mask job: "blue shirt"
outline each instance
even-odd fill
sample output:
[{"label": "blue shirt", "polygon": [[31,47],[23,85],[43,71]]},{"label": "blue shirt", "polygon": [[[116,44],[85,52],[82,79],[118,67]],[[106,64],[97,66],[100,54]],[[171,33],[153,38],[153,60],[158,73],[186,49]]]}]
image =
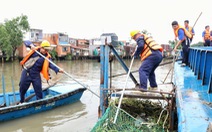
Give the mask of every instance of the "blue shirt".
[{"label": "blue shirt", "polygon": [[26,47],[30,47],[31,43],[32,44],[35,46],[32,42],[28,40],[29,41],[24,41],[24,43]]},{"label": "blue shirt", "polygon": [[178,38],[179,40],[183,40],[185,38],[185,34],[183,29],[179,29],[178,32]]},{"label": "blue shirt", "polygon": [[[40,56],[40,57],[35,63],[29,70],[30,74],[32,75],[32,74],[36,75],[40,74],[40,73],[42,69],[45,58],[41,57],[40,55],[35,52],[35,53],[32,54],[31,57],[35,57]],[[50,68],[56,72],[57,74],[59,71],[59,69],[50,63],[49,64],[49,68]],[[44,56],[48,56],[46,55],[48,54],[44,55]],[[50,60],[52,61],[51,58]]]},{"label": "blue shirt", "polygon": [[[42,69],[45,58],[44,58],[37,53],[36,52],[34,53],[29,57],[32,58],[30,57],[35,57],[40,56],[40,57],[35,63],[29,70],[29,72],[31,76],[35,76],[35,77],[40,74],[40,73]],[[59,69],[55,66],[53,64],[49,63],[49,68],[50,68],[56,72],[57,74],[59,71]],[[24,41],[24,43],[26,47],[30,47],[31,44],[35,45],[30,41]],[[46,55],[48,54],[44,55],[44,56],[48,56]],[[48,60],[52,61],[51,59]],[[39,50],[38,51],[39,53]]]},{"label": "blue shirt", "polygon": [[205,35],[205,31],[202,32],[202,37],[206,36]]},{"label": "blue shirt", "polygon": [[138,57],[141,53],[144,47],[145,42],[144,41],[144,37],[142,36],[140,37],[136,40],[138,47],[137,45],[137,49],[134,55],[134,57]]}]

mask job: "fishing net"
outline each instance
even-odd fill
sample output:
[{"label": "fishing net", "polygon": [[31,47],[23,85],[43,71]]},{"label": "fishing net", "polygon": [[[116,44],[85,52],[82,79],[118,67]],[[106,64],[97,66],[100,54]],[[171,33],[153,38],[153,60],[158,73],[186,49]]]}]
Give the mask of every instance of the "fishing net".
[{"label": "fishing net", "polygon": [[[113,123],[116,112],[118,108],[116,107],[115,103],[111,103],[109,107],[107,109],[104,115],[99,120],[91,131],[92,132],[119,132],[117,131],[126,132],[163,132],[164,130],[161,124],[161,122],[157,122],[158,118],[161,118],[161,120],[165,119],[167,117],[166,114],[166,113],[161,112],[162,108],[155,107],[152,109],[147,106],[144,106],[143,104],[154,105],[148,101],[146,101],[142,104],[143,103],[140,103],[142,106],[143,107],[148,108],[144,111],[149,112],[153,112],[151,116],[148,116],[148,113],[141,113],[136,110],[139,108],[141,112],[142,111],[141,109],[143,108],[140,107],[136,108],[126,106],[126,102],[123,101],[122,106],[129,111],[131,111],[131,113],[131,114],[130,114],[124,110],[122,109],[119,110],[119,113],[117,118],[116,123]],[[135,112],[137,113],[137,114],[145,116],[147,118],[144,118],[141,116],[140,115],[138,119],[138,115],[136,118],[131,115],[132,114]],[[133,104],[137,103],[136,100],[133,100]],[[154,116],[157,115],[156,119],[152,118]],[[126,101],[129,103],[129,100]],[[148,119],[148,123],[147,121]],[[151,124],[150,122],[151,120]]]}]

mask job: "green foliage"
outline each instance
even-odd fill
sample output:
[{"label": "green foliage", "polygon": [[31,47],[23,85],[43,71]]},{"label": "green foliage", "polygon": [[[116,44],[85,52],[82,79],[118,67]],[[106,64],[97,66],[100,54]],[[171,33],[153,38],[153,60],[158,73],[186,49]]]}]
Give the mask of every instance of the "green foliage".
[{"label": "green foliage", "polygon": [[50,56],[51,54],[52,59],[56,59],[57,55],[57,53],[55,49],[54,49],[50,51],[49,52]]},{"label": "green foliage", "polygon": [[67,54],[65,58],[65,59],[70,60],[72,59],[72,55],[71,54]]},{"label": "green foliage", "polygon": [[[141,33],[146,35],[151,36],[151,33],[150,33],[145,29],[141,31]],[[132,40],[132,38],[129,38],[130,43]]]},{"label": "green foliage", "polygon": [[150,33],[146,30],[145,29],[140,32],[146,35],[151,35],[151,33]]},{"label": "green foliage", "polygon": [[203,42],[199,42],[195,44],[190,45],[192,46],[190,47],[202,47],[204,45]]},{"label": "green foliage", "polygon": [[172,50],[175,46],[175,41],[173,40],[169,40],[168,42],[171,46]]},{"label": "green foliage", "polygon": [[9,59],[9,58],[12,53],[12,46],[10,44],[9,39],[9,35],[4,25],[1,24],[0,27],[0,49],[4,54],[2,55],[6,55],[7,59]]},{"label": "green foliage", "polygon": [[15,50],[16,52],[17,47],[21,45],[23,41],[23,34],[29,30],[30,28],[28,21],[28,17],[25,15],[21,15],[21,16],[14,18],[11,20],[5,20],[5,23],[1,25],[0,30],[0,34],[4,34],[2,35],[0,35],[0,48],[7,56],[7,60],[11,55],[14,56],[15,54]]},{"label": "green foliage", "polygon": [[[174,49],[174,48],[177,43],[177,42],[173,40],[169,40],[168,42],[171,46],[172,49]],[[181,49],[182,48],[181,44],[180,47],[179,45],[177,49]]]},{"label": "green foliage", "polygon": [[[203,42],[197,42],[199,43],[192,44],[191,47],[202,47],[203,46]],[[173,41],[169,40],[168,43],[171,45],[172,49],[175,47],[176,43],[173,39]],[[181,49],[181,45],[177,48],[180,49]]]}]

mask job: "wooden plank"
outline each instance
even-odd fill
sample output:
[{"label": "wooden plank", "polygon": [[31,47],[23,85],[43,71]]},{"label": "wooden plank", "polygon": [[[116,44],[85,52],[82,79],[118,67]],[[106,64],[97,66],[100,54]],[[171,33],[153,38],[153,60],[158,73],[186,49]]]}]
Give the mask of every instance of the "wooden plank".
[{"label": "wooden plank", "polygon": [[[125,92],[124,97],[131,98],[135,98],[150,99],[160,99],[164,100],[169,99],[167,100],[171,99],[171,95],[170,97],[168,96],[165,97],[165,99],[162,95],[158,94],[142,93],[144,94],[140,93],[134,93],[136,92],[132,93],[126,93]],[[115,93],[111,96],[114,97],[118,97],[122,95],[119,93]]]}]

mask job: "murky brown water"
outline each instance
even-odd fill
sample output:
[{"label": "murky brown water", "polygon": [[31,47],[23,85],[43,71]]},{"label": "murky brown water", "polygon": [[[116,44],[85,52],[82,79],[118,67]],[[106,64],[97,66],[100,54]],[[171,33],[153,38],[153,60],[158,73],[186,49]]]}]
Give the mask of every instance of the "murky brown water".
[{"label": "murky brown water", "polygon": [[[85,132],[90,131],[93,126],[94,126],[98,119],[97,115],[98,113],[99,99],[94,95],[88,91],[85,91],[82,97],[78,102],[68,105],[64,106],[45,112],[14,120],[0,123],[0,131],[5,132],[57,132]],[[95,60],[82,60],[84,61],[78,60],[80,61],[60,61],[54,62],[59,66],[69,73],[79,81],[81,81],[85,84],[90,86],[91,90],[99,94],[100,74],[100,64]],[[0,65],[0,71],[1,75],[4,74],[5,79],[6,91],[12,91],[11,76],[14,80],[15,89],[18,90],[18,85],[20,77],[21,72],[21,68],[18,61],[6,63]],[[160,66],[156,71],[158,85],[164,78],[170,68],[170,65]],[[113,79],[112,84],[113,87],[123,88],[125,84],[126,77],[126,76],[117,77]],[[121,66],[118,61],[113,61],[112,66],[113,74],[123,73],[125,72]],[[135,60],[133,64],[132,70],[137,70],[140,66],[140,60]],[[127,87],[134,87],[133,83],[129,78]],[[53,80],[60,78],[62,76],[61,74],[57,75],[53,74]],[[138,73],[132,73],[138,81],[139,81],[138,77]],[[130,60],[124,60],[129,67],[130,64]],[[65,82],[70,80],[68,77],[65,81]],[[2,86],[2,82],[0,82],[0,86]],[[2,92],[2,88],[0,88],[0,92]],[[170,79],[166,80],[170,82]]]}]

